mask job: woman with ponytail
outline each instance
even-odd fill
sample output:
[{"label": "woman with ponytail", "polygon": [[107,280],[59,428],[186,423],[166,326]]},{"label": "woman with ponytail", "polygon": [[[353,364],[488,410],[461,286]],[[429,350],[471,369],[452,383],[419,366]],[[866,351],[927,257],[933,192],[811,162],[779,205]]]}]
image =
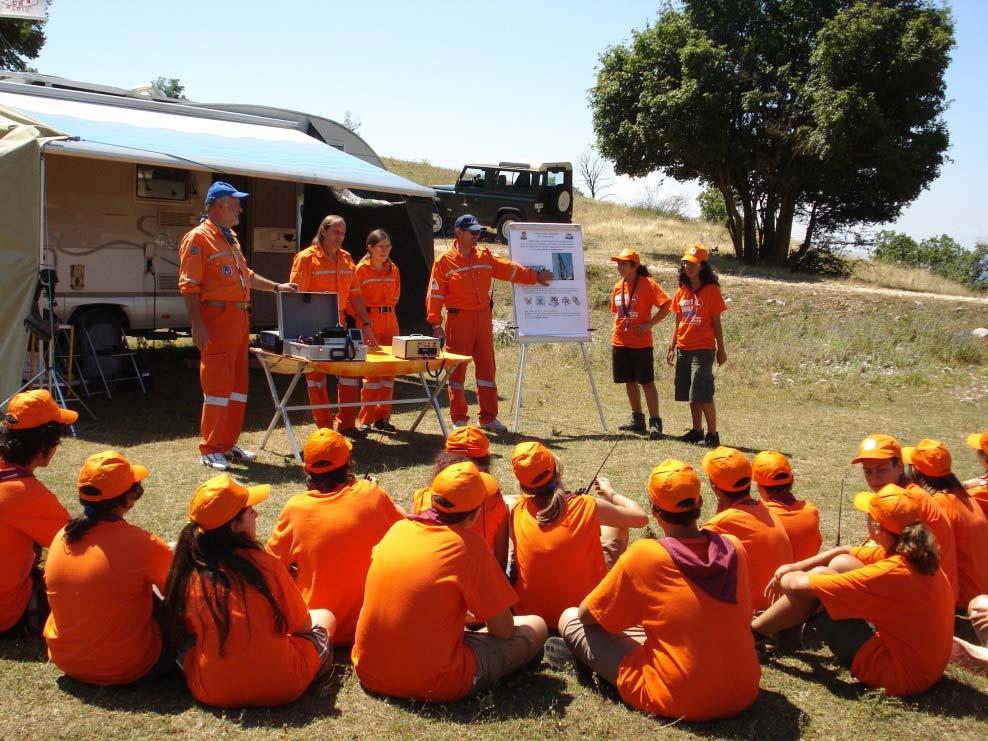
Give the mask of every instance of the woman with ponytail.
[{"label": "woman with ponytail", "polygon": [[767,590],[779,595],[777,600],[751,624],[757,640],[779,635],[780,647],[785,639],[814,632],[832,651],[836,660],[868,688],[880,688],[890,695],[907,696],[924,692],[941,677],[951,654],[953,623],[953,591],[939,564],[939,554],[933,534],[921,521],[922,512],[916,498],[893,483],[876,492],[861,492],[855,497],[854,506],[868,514],[868,535],[878,547],[834,549],[779,569]]},{"label": "woman with ponytail", "polygon": [[595,480],[596,495],[568,492],[563,485],[561,463],[542,443],[531,441],[517,444],[512,456],[512,466],[523,495],[511,506],[510,519],[515,588],[520,601],[515,606],[515,614],[535,614],[543,618],[550,627],[557,626],[562,610],[579,604],[601,580],[628,546],[628,528],[648,525],[648,516],[638,503],[615,492],[607,479],[600,477]]},{"label": "woman with ponytail", "polygon": [[336,622],[331,611],[323,609],[309,610],[285,566],[256,541],[256,505],[269,497],[270,485],[245,487],[224,473],[203,483],[195,492],[189,510],[189,522],[181,531],[165,590],[168,634],[179,649],[179,660],[191,694],[202,704],[220,707],[275,706],[293,702],[332,665],[331,638]]},{"label": "woman with ponytail", "polygon": [[50,659],[67,675],[79,681],[99,685],[124,685],[161,676],[174,669],[173,654],[168,649],[155,614],[159,601],[153,590],[163,590],[172,555],[170,548],[155,535],[126,522],[124,517],[145,492],[141,482],[149,475],[146,467],[129,463],[125,457],[116,451],[107,451],[88,457],[78,476],[78,495],[84,511],[56,534],[49,552],[45,574],[51,613],[44,629]]}]

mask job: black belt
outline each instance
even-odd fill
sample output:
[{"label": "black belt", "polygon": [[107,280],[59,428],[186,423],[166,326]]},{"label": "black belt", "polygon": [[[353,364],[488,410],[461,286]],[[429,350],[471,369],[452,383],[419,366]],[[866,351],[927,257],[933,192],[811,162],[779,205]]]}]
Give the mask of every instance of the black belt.
[{"label": "black belt", "polygon": [[393,307],[387,306],[367,306],[368,311],[376,311],[380,313],[389,313],[393,311]]}]

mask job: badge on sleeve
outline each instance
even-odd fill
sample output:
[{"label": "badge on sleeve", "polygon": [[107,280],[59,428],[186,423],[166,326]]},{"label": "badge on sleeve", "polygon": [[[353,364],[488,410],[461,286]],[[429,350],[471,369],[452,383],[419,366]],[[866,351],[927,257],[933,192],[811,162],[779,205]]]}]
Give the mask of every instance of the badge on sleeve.
[{"label": "badge on sleeve", "polygon": [[222,265],[221,269],[224,276],[232,276],[233,270],[230,265]]},{"label": "badge on sleeve", "polygon": [[195,256],[200,254],[200,248],[196,245],[193,244],[190,249],[190,255]]}]

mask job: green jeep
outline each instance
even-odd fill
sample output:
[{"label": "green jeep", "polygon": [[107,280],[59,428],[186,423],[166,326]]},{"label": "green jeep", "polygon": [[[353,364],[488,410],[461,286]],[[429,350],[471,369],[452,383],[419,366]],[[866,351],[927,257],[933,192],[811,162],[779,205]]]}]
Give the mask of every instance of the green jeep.
[{"label": "green jeep", "polygon": [[570,163],[544,163],[536,169],[525,163],[502,162],[496,165],[470,164],[465,166],[455,184],[432,186],[436,192],[433,220],[434,235],[452,236],[452,225],[456,218],[467,213],[473,214],[482,225],[495,229],[499,237],[506,242],[509,224],[516,221],[567,223],[572,222],[572,167]]}]

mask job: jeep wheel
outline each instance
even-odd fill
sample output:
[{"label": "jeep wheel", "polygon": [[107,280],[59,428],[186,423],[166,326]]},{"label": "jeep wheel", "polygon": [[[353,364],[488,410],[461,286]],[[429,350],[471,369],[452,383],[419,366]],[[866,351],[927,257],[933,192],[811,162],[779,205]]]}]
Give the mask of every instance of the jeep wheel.
[{"label": "jeep wheel", "polygon": [[520,220],[519,214],[512,213],[501,216],[497,223],[497,233],[500,240],[505,243],[508,243],[509,235],[509,225]]},{"label": "jeep wheel", "polygon": [[437,236],[442,234],[444,225],[444,221],[438,210],[433,210],[432,217],[432,223],[433,235]]}]

